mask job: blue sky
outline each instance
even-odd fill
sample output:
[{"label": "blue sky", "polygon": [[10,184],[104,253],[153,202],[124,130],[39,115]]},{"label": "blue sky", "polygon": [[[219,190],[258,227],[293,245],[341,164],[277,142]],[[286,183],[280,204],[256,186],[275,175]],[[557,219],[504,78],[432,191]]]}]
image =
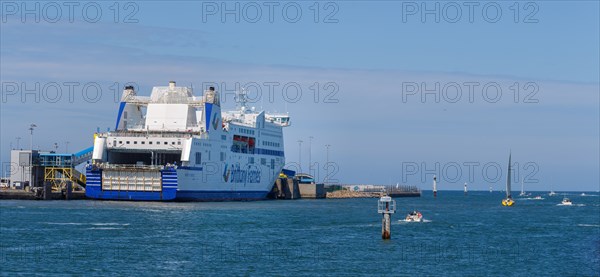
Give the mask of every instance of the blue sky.
[{"label": "blue sky", "polygon": [[[0,77],[2,83],[0,160],[8,163],[10,145],[16,146],[16,137],[22,137],[20,147],[29,147],[28,124],[37,123],[34,146],[49,150],[56,141],[64,151],[64,141],[70,141],[69,150],[82,149],[90,145],[93,132],[98,128],[114,127],[116,113],[115,92],[119,93],[125,83],[134,81],[142,94],[148,94],[153,85],[164,85],[170,80],[199,88],[205,83],[214,82],[229,95],[237,84],[258,84],[264,94],[254,105],[271,111],[290,112],[294,125],[285,130],[287,162],[298,162],[298,140],[303,140],[301,159],[304,169],[308,162],[308,137],[313,135],[311,160],[319,163],[318,179],[324,179],[325,144],[331,144],[329,161],[335,163],[336,172],[332,177],[343,183],[406,183],[430,188],[431,175],[421,173],[438,165],[442,189],[461,189],[464,182],[469,182],[472,189],[501,188],[505,178],[491,178],[497,163],[505,171],[509,150],[519,165],[519,178],[524,177],[529,190],[598,190],[600,183],[599,166],[599,94],[599,2],[587,1],[526,2],[492,2],[485,17],[482,12],[483,3],[475,7],[471,23],[465,2],[401,2],[382,1],[318,2],[278,2],[270,23],[265,2],[175,2],[153,1],[128,3],[98,2],[102,14],[95,23],[88,22],[94,16],[82,17],[81,7],[91,2],[82,2],[74,9],[75,19],[70,23],[67,8],[61,5],[62,17],[52,24],[52,7],[40,1],[40,22],[3,4],[0,31]],[[410,14],[406,9],[412,7],[433,9],[439,3],[439,23],[434,15]],[[222,4],[231,9],[240,6],[239,23],[232,14],[221,14]],[[23,83],[35,92],[25,95],[21,87],[16,93],[10,85]],[[421,98],[422,85],[440,95],[436,103],[433,93]],[[267,83],[277,83],[272,99],[267,98]],[[64,94],[53,98],[51,86],[55,82]],[[468,177],[466,164],[476,164],[472,182]],[[76,83],[73,96],[69,98],[66,83]],[[252,24],[255,7],[260,7],[262,15]],[[453,103],[457,84],[462,91],[462,97]],[[302,95],[294,100],[294,85],[302,90]],[[455,17],[456,6],[447,3],[458,3],[462,16]],[[302,10],[302,15],[294,19],[293,7]],[[470,100],[467,84],[476,84]],[[501,96],[493,98],[495,86],[502,90]],[[481,171],[486,164],[492,168],[486,175]],[[285,4],[288,8],[288,18],[281,14]],[[223,105],[234,107],[230,96]],[[418,172],[409,171],[408,167],[417,164]],[[206,9],[216,6],[219,10],[213,14]],[[314,83],[318,83],[319,91],[316,101]],[[416,83],[420,92],[409,93]],[[494,18],[493,11],[498,8],[502,14]],[[88,94],[82,95],[82,88],[87,85]],[[460,166],[461,175],[457,177],[456,165]],[[95,86],[102,91],[94,95]]]}]

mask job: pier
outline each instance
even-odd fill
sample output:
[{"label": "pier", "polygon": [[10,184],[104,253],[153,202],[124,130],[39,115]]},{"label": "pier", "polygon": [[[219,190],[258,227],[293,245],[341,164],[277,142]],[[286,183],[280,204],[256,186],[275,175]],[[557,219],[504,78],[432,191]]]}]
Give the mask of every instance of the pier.
[{"label": "pier", "polygon": [[33,191],[27,190],[2,188],[4,189],[0,189],[0,200],[43,200],[75,200],[86,199],[84,191],[72,191],[69,196],[64,192],[60,191],[60,192],[49,191],[51,192],[44,194],[37,194]]},{"label": "pier", "polygon": [[387,186],[383,185],[364,185],[366,184],[356,185],[345,184],[341,185],[329,186],[326,198],[379,198],[386,195],[393,197],[421,197],[421,191],[417,186],[401,185],[391,185]]}]

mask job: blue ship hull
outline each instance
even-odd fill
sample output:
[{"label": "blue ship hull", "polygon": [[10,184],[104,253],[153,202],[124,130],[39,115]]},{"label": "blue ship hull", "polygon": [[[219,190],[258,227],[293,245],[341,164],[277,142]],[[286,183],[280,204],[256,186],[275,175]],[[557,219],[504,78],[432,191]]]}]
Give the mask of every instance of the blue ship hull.
[{"label": "blue ship hull", "polygon": [[265,200],[270,191],[189,191],[177,190],[177,175],[175,170],[169,169],[161,171],[163,182],[162,191],[139,191],[117,190],[102,190],[102,170],[97,170],[87,169],[86,174],[87,178],[86,195],[88,198],[108,200],[160,201],[233,201],[256,200]]}]

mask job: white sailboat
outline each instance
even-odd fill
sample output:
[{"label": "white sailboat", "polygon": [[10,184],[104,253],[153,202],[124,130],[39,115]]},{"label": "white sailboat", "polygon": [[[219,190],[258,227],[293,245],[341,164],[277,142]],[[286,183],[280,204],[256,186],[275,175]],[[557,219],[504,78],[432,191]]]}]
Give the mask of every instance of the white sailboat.
[{"label": "white sailboat", "polygon": [[514,200],[512,200],[511,191],[511,154],[509,154],[509,159],[507,175],[506,190],[506,198],[502,200],[502,205],[505,206],[510,206],[514,205]]},{"label": "white sailboat", "polygon": [[436,180],[437,180],[435,175],[434,174],[433,181],[433,196],[436,197],[437,195],[437,184]]},{"label": "white sailboat", "polygon": [[527,195],[529,194],[525,193],[523,183],[523,177],[521,180],[521,191],[519,195],[519,196],[523,197],[524,196],[529,196]]},{"label": "white sailboat", "polygon": [[553,191],[552,186],[551,184],[551,191],[549,192],[549,196],[554,196],[557,194]]}]

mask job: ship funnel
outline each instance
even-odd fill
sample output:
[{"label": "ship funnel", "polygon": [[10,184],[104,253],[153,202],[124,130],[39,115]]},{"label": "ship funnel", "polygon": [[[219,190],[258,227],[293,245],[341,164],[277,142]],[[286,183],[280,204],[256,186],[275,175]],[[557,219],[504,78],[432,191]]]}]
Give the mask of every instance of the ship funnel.
[{"label": "ship funnel", "polygon": [[176,82],[174,81],[170,81],[169,84],[169,88],[170,90],[174,90],[176,85]]},{"label": "ship funnel", "polygon": [[125,86],[121,99],[121,102],[125,102],[132,98],[132,97],[136,96],[136,93],[133,86],[129,85],[127,86]]},{"label": "ship funnel", "polygon": [[220,103],[218,95],[215,90],[215,87],[212,87],[212,86],[207,89],[204,94],[204,98],[203,98],[205,103],[209,103],[214,104],[220,106]]}]

